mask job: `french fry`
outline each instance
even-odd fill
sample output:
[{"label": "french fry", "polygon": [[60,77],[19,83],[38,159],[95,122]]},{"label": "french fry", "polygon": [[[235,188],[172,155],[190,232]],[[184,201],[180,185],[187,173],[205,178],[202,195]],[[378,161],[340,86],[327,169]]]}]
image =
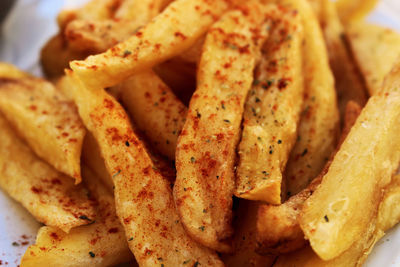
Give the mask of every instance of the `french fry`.
[{"label": "french fry", "polygon": [[303,102],[302,56],[301,51],[303,39],[303,33],[299,16],[292,10],[286,10],[272,15],[272,29],[269,37],[264,46],[262,58],[256,72],[252,88],[247,99],[244,114],[243,131],[239,149],[240,160],[238,164],[235,195],[241,198],[268,202],[274,204],[281,204],[282,172],[285,168],[291,150],[297,138],[297,127]]},{"label": "french fry", "polygon": [[59,34],[50,39],[42,49],[40,57],[41,66],[44,73],[49,79],[54,79],[59,77],[64,74],[64,69],[69,67],[69,62],[72,60],[84,59],[88,56],[88,52],[75,52],[68,48],[68,45],[64,39],[64,37]]},{"label": "french fry", "polygon": [[169,181],[158,172],[143,145],[134,133],[131,126],[127,115],[119,103],[104,91],[86,87],[72,72],[67,72],[76,85],[72,88],[74,98],[83,121],[88,129],[92,132],[99,145],[102,156],[105,160],[107,170],[112,177],[115,186],[114,190],[117,214],[124,228],[130,249],[134,254],[137,261],[141,266],[152,266],[156,265],[177,266],[185,262],[195,265],[214,266],[223,266],[216,253],[195,243],[184,231],[175,208]]},{"label": "french fry", "polygon": [[93,224],[72,229],[68,234],[61,231],[53,227],[45,226],[39,229],[35,244],[30,246],[25,253],[21,261],[21,267],[50,266],[62,266],[77,267],[84,266],[103,267],[112,266],[133,260],[133,256],[130,251],[125,237],[124,230],[116,214],[114,200],[111,192],[108,191],[106,187],[94,174],[89,168],[83,167],[84,182],[89,187],[91,198],[95,199],[98,204],[97,209],[98,215],[96,220]]},{"label": "french fry", "polygon": [[326,42],[330,63],[335,79],[335,85],[338,96],[338,105],[341,117],[343,119],[347,103],[350,101],[354,101],[362,107],[366,104],[367,98],[367,90],[359,69],[350,53],[350,51],[345,35],[344,29],[341,23],[334,3],[329,0],[316,0],[322,5],[320,22]]},{"label": "french fry", "polygon": [[309,199],[304,204],[300,218],[300,225],[315,252],[324,260],[333,259],[351,247],[353,242],[360,236],[364,234],[374,232],[376,228],[376,216],[383,189],[389,184],[392,176],[398,167],[400,159],[400,137],[398,133],[400,129],[400,62],[397,62],[392,71],[386,78],[383,88],[369,100],[351,131],[339,150],[321,184]]},{"label": "french fry", "polygon": [[365,79],[369,93],[371,96],[375,94],[381,89],[384,78],[390,71],[397,58],[400,56],[400,34],[389,29],[376,25],[369,24],[364,22],[360,22],[358,23],[350,24],[346,29],[351,46],[353,54]]},{"label": "french fry", "polygon": [[221,257],[226,266],[233,267],[259,267],[272,266],[276,257],[271,255],[267,256],[263,256],[256,253],[257,242],[256,239],[256,225],[257,211],[260,203],[254,201],[240,200],[238,209],[235,216],[237,220],[235,227],[235,232],[233,241],[234,245],[234,254],[223,254]]},{"label": "french fry", "polygon": [[306,0],[286,0],[281,3],[286,4],[298,10],[303,22],[304,36],[305,42],[303,48],[303,68],[305,88],[305,96],[302,114],[298,131],[298,138],[289,158],[285,172],[287,196],[294,195],[303,189],[319,174],[329,157],[336,147],[339,127],[339,116],[337,106],[333,75],[330,69],[326,48],[319,24],[309,4]]},{"label": "french fry", "polygon": [[16,67],[14,65],[2,62],[0,62],[0,78],[6,78],[17,79],[30,77],[30,75],[20,70]]},{"label": "french fry", "polygon": [[40,79],[34,78],[14,79],[4,78],[0,78],[0,110],[11,123],[21,137],[26,141],[36,154],[50,164],[59,171],[73,177],[78,184],[81,180],[80,167],[80,159],[83,140],[85,133],[84,127],[79,117],[73,102],[69,102],[60,92],[56,90],[52,84]]},{"label": "french fry", "polygon": [[370,11],[374,9],[374,8],[378,2],[378,0],[338,0],[335,4],[339,14],[340,18],[343,23],[347,24],[351,22],[360,21],[370,13]]},{"label": "french fry", "polygon": [[[197,88],[190,102],[187,118],[178,141],[176,153],[176,161],[177,177],[174,189],[175,202],[183,224],[189,235],[201,244],[221,252],[228,252],[231,248],[224,240],[232,235],[231,221],[232,217],[232,196],[234,189],[234,167],[236,156],[236,149],[240,136],[240,128],[245,100],[253,79],[253,74],[258,50],[266,34],[260,31],[268,27],[262,27],[266,14],[264,8],[259,3],[250,3],[247,7],[227,13],[211,28],[206,38],[198,71]],[[258,32],[257,27],[263,29]]]},{"label": "french fry", "polygon": [[75,186],[72,179],[58,172],[35,156],[31,150],[17,137],[4,117],[0,116],[0,180],[0,187],[15,200],[19,202],[39,221],[47,225],[55,227],[65,232],[69,232],[71,228],[91,223],[95,218],[95,211],[92,203],[87,196],[87,190],[81,185]]},{"label": "french fry", "polygon": [[67,24],[73,20],[78,19],[89,19],[87,20],[95,19],[100,20],[109,19],[113,17],[116,11],[119,7],[122,1],[120,0],[91,0],[81,8],[69,10],[62,10],[58,16],[57,21],[60,29],[63,31]]},{"label": "french fry", "polygon": [[[335,153],[334,152],[322,171],[307,187],[297,194],[289,198],[286,202],[279,206],[267,205],[260,205],[257,218],[257,252],[261,254],[281,254],[291,252],[303,247],[307,244],[304,238],[304,234],[300,227],[299,222],[300,212],[304,203],[316,189],[319,185],[323,177],[328,170]],[[340,148],[341,143],[344,141],[354,124],[361,111],[361,107],[357,103],[350,101],[347,105],[345,115],[344,127],[341,136],[338,147],[336,151]]]},{"label": "french fry", "polygon": [[70,65],[83,82],[91,88],[104,88],[118,84],[133,74],[139,71],[148,69],[176,55],[192,46],[200,36],[204,34],[215,20],[229,7],[229,1],[225,0],[206,1],[200,0],[177,0],[172,3],[159,15],[155,19],[140,30],[133,36],[101,54],[89,57],[84,61],[73,61]]},{"label": "french fry", "polygon": [[384,196],[379,206],[377,231],[370,233],[365,233],[358,239],[354,242],[350,248],[338,257],[328,261],[321,260],[313,251],[309,246],[295,252],[279,257],[274,266],[285,267],[312,267],[316,266],[325,267],[338,267],[361,266],[369,254],[376,243],[384,234],[388,230],[400,221],[400,211],[398,206],[398,202],[400,199],[400,176],[398,175],[393,177],[393,180],[384,192]]},{"label": "french fry", "polygon": [[123,103],[135,123],[149,138],[154,146],[164,155],[168,156],[169,159],[175,160],[175,151],[178,137],[183,127],[186,117],[187,109],[183,104],[154,72],[150,71],[146,71],[141,73],[136,74],[118,86],[121,93]]}]

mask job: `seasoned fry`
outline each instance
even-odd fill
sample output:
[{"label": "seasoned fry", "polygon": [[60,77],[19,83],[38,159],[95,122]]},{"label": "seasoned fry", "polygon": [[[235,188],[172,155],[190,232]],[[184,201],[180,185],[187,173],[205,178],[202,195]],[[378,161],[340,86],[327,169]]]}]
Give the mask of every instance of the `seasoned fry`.
[{"label": "seasoned fry", "polygon": [[[303,232],[300,227],[299,222],[300,212],[304,203],[316,189],[319,185],[323,177],[328,170],[335,153],[331,154],[331,160],[327,162],[323,170],[307,187],[297,194],[289,198],[286,202],[279,206],[267,205],[261,205],[258,211],[257,226],[257,239],[258,245],[257,252],[263,254],[279,254],[294,251],[306,245]],[[357,103],[350,101],[347,105],[346,109],[344,126],[337,150],[339,149],[340,145],[345,139],[356,121],[357,118],[361,111],[360,107]]]},{"label": "seasoned fry", "polygon": [[397,58],[400,56],[400,34],[389,29],[376,25],[369,24],[364,22],[348,25],[347,32],[354,56],[366,81],[369,93],[371,96],[377,93],[381,89],[384,78],[390,71]]},{"label": "seasoned fry", "polygon": [[367,103],[367,90],[359,70],[356,65],[354,59],[351,55],[347,45],[347,41],[345,37],[344,29],[339,19],[334,3],[329,0],[316,0],[322,4],[320,22],[324,35],[328,52],[330,63],[335,79],[335,85],[338,96],[338,105],[341,117],[343,119],[347,103],[350,101],[354,101],[362,107]]},{"label": "seasoned fry", "polygon": [[274,204],[281,204],[282,173],[297,137],[297,127],[303,102],[303,93],[304,89],[302,75],[302,66],[301,45],[303,41],[303,33],[299,16],[292,10],[286,10],[273,15],[272,28],[270,36],[264,46],[261,62],[257,70],[245,107],[242,138],[239,147],[240,160],[238,164],[235,195],[241,198],[263,201]]},{"label": "seasoned fry", "polygon": [[0,187],[14,199],[19,202],[39,221],[47,225],[59,228],[67,233],[71,228],[91,223],[95,218],[95,211],[93,207],[93,203],[87,198],[87,190],[81,185],[75,186],[70,178],[58,172],[35,156],[31,150],[15,135],[10,126],[3,116],[0,116]]},{"label": "seasoned fry", "polygon": [[398,62],[392,71],[387,77],[383,89],[371,98],[362,112],[353,128],[339,150],[321,184],[314,193],[305,203],[301,212],[300,225],[315,252],[324,260],[329,260],[335,258],[349,248],[358,237],[366,233],[374,232],[376,228],[376,216],[383,189],[389,184],[392,176],[398,166],[400,159],[400,137],[398,133],[400,129],[400,62]]},{"label": "seasoned fry", "polygon": [[93,224],[72,229],[68,234],[61,231],[53,227],[45,226],[39,229],[35,245],[31,245],[25,253],[21,261],[21,267],[52,266],[60,266],[79,267],[84,266],[103,267],[114,266],[120,263],[128,262],[133,259],[125,239],[124,230],[118,219],[116,214],[113,196],[91,170],[84,166],[83,171],[84,181],[90,191],[91,198],[96,200],[98,216]]},{"label": "seasoned fry", "polygon": [[95,88],[99,89],[115,85],[124,80],[133,74],[141,70],[145,70],[176,55],[192,46],[200,36],[204,34],[211,25],[229,6],[229,0],[223,0],[206,1],[200,0],[177,0],[169,5],[166,9],[151,22],[127,40],[113,47],[102,54],[88,57],[85,61],[75,61],[71,62],[70,66],[82,80],[87,85],[91,88]]},{"label": "seasoned fry", "polygon": [[370,13],[370,11],[374,9],[374,8],[378,2],[378,0],[339,0],[335,2],[337,10],[341,20],[345,24],[356,21],[360,21],[366,16]]},{"label": "seasoned fry", "polygon": [[158,172],[143,145],[134,133],[129,122],[128,117],[121,106],[103,90],[96,90],[85,87],[83,83],[75,77],[73,72],[67,72],[75,82],[76,87],[72,88],[75,101],[79,109],[80,114],[86,126],[93,134],[99,145],[102,156],[105,160],[107,170],[113,179],[115,187],[114,191],[118,216],[124,227],[129,246],[139,264],[145,266],[163,265],[168,266],[177,266],[187,261],[195,265],[214,266],[223,266],[215,253],[210,250],[199,245],[187,236],[180,222],[173,200],[170,182]]},{"label": "seasoned fry", "polygon": [[239,207],[236,214],[236,221],[234,239],[233,241],[234,245],[234,254],[223,254],[222,259],[226,266],[233,267],[259,267],[272,266],[275,256],[263,256],[255,253],[257,244],[256,237],[256,223],[257,211],[259,206],[258,202],[244,200],[240,200]]},{"label": "seasoned fry", "polygon": [[176,161],[177,177],[174,189],[175,202],[183,224],[191,237],[202,244],[218,251],[225,252],[230,251],[230,246],[224,240],[232,235],[231,220],[232,195],[234,190],[234,167],[236,155],[236,147],[240,137],[240,125],[244,108],[245,98],[251,86],[258,47],[262,44],[263,36],[255,36],[253,27],[260,27],[264,20],[263,8],[257,2],[247,7],[243,13],[239,10],[226,13],[219,22],[213,25],[208,34],[203,48],[203,52],[199,65],[198,73],[197,88],[191,100],[187,118],[178,142],[176,153]]},{"label": "seasoned fry", "polygon": [[64,74],[64,69],[68,68],[70,60],[76,60],[83,59],[88,56],[88,52],[79,52],[71,51],[68,47],[68,45],[64,39],[61,35],[56,35],[48,41],[46,45],[42,49],[40,57],[41,66],[43,71],[46,76],[50,79],[58,78]]},{"label": "seasoned fry", "polygon": [[282,2],[290,5],[298,10],[303,22],[304,34],[305,42],[303,48],[303,68],[305,87],[305,98],[298,133],[298,139],[291,153],[285,172],[287,187],[287,196],[295,194],[305,188],[320,172],[334,149],[336,145],[339,127],[339,120],[333,76],[329,66],[328,58],[322,34],[317,20],[308,2],[304,0],[286,0]]},{"label": "seasoned fry", "polygon": [[60,92],[55,89],[53,85],[43,80],[35,78],[14,79],[4,78],[0,78],[0,110],[16,129],[18,133],[29,145],[38,156],[42,158],[58,170],[74,178],[77,184],[81,181],[80,166],[80,159],[83,140],[85,134],[85,130],[76,110],[73,103],[68,101]]},{"label": "seasoned fry", "polygon": [[400,211],[398,203],[400,199],[400,176],[398,175],[393,177],[393,180],[385,191],[383,199],[379,206],[377,231],[368,234],[364,233],[360,239],[356,240],[348,250],[336,258],[328,261],[321,260],[313,251],[309,246],[296,252],[279,257],[274,266],[285,267],[312,267],[316,266],[325,267],[338,267],[361,266],[369,254],[376,243],[384,234],[388,230],[400,221]]},{"label": "seasoned fry", "polygon": [[167,156],[173,161],[175,158],[175,151],[178,137],[183,127],[186,117],[187,109],[173,93],[153,71],[146,71],[137,74],[122,83],[118,86],[121,93],[123,103],[135,123],[149,138],[154,146],[163,154]]},{"label": "seasoned fry", "polygon": [[30,77],[30,75],[20,70],[16,67],[14,65],[2,62],[0,62],[0,78],[7,78],[16,79]]},{"label": "seasoned fry", "polygon": [[112,18],[119,7],[122,0],[91,0],[81,8],[72,10],[62,10],[58,16],[57,20],[59,27],[62,31],[69,22],[76,19],[89,19],[87,20],[95,19],[100,20]]}]

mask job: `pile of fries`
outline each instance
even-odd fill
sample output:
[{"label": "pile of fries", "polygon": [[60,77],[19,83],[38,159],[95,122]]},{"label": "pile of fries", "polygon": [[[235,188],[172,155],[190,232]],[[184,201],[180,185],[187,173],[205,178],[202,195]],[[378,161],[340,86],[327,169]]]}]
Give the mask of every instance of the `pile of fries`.
[{"label": "pile of fries", "polygon": [[387,29],[364,22],[365,17],[378,1],[330,0],[93,0],[79,9],[62,11],[58,16],[59,32],[42,49],[41,62],[48,81],[34,77],[5,63],[0,63],[0,187],[45,225],[39,230],[35,244],[30,246],[21,260],[21,266],[113,266],[126,262],[146,266],[361,266],[377,241],[400,220],[400,176],[396,175],[400,160],[400,47],[400,35]]}]

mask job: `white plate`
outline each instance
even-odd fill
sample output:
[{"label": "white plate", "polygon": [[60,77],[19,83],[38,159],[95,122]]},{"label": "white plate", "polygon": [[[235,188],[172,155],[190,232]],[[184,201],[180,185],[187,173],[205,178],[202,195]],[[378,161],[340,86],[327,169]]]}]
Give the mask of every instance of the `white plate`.
[{"label": "white plate", "polygon": [[[88,0],[19,0],[3,25],[3,34],[0,38],[0,61],[6,61],[12,63],[25,70],[37,75],[41,74],[38,64],[38,57],[41,46],[58,30],[55,19],[61,7],[66,6],[71,7]],[[30,214],[17,203],[8,197],[4,192],[0,190],[0,265],[17,266],[28,245],[34,243],[35,236],[40,226]],[[398,225],[379,241],[364,267],[400,266],[400,229]],[[373,22],[391,27],[400,31],[400,0],[382,0],[377,8],[368,19]]]}]

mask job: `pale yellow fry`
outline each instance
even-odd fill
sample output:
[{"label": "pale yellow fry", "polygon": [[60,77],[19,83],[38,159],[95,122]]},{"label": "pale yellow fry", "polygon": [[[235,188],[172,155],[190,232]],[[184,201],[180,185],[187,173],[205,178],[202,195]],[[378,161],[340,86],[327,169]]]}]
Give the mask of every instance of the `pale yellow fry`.
[{"label": "pale yellow fry", "polygon": [[146,135],[150,139],[152,144],[163,154],[167,156],[173,161],[175,158],[175,151],[178,137],[183,127],[184,122],[186,118],[187,109],[181,101],[176,97],[168,86],[152,71],[146,71],[141,73],[136,74],[129,79],[125,81],[118,86],[121,93],[123,103],[134,122]]},{"label": "pale yellow fry", "polygon": [[381,89],[384,78],[390,71],[397,58],[400,56],[400,34],[390,29],[376,25],[363,22],[359,22],[348,26],[346,30],[352,49],[353,54],[366,81],[368,90],[370,95],[374,95]]},{"label": "pale yellow fry", "polygon": [[128,19],[136,21],[139,24],[144,25],[148,23],[150,19],[156,16],[160,11],[162,7],[167,1],[165,0],[139,0],[141,1],[133,0],[126,0],[122,2],[119,8],[115,14],[115,19]]},{"label": "pale yellow fry", "polygon": [[118,219],[115,209],[115,205],[112,193],[108,191],[106,187],[92,171],[86,167],[83,167],[83,173],[84,181],[90,191],[91,198],[96,200],[97,205],[96,207],[98,215],[95,222],[90,225],[78,227],[73,229],[67,234],[53,227],[45,226],[39,229],[35,244],[29,247],[22,258],[21,263],[21,267],[49,266],[60,267],[77,267],[84,266],[103,267],[112,266],[133,260],[133,256],[130,251],[125,237],[124,230]]},{"label": "pale yellow fry", "polygon": [[206,1],[202,0],[177,0],[169,5],[165,10],[152,21],[134,35],[125,41],[113,47],[102,54],[88,57],[85,61],[75,61],[71,62],[70,66],[82,80],[86,84],[92,88],[99,89],[115,85],[124,80],[136,72],[148,69],[161,62],[178,54],[192,46],[201,35],[204,34],[211,25],[229,6],[229,0],[223,0]]},{"label": "pale yellow fry", "polygon": [[33,152],[17,137],[4,117],[0,115],[0,187],[15,200],[19,202],[39,221],[47,225],[55,227],[67,232],[72,228],[92,222],[95,218],[95,211],[93,207],[93,203],[87,198],[87,190],[81,185],[75,186],[72,179],[58,172],[35,156]]},{"label": "pale yellow fry", "polygon": [[298,139],[291,153],[286,169],[287,195],[289,196],[295,194],[304,188],[319,174],[330,155],[334,150],[336,145],[339,127],[339,117],[336,99],[336,95],[333,76],[329,65],[327,53],[322,33],[317,20],[310,6],[306,0],[286,0],[282,2],[288,4],[297,9],[302,18],[304,31],[304,36],[305,42],[303,48],[303,74],[305,86],[305,96],[302,114],[298,131]]},{"label": "pale yellow fry", "polygon": [[83,7],[77,9],[67,10],[63,10],[58,14],[57,20],[59,27],[62,31],[69,22],[76,19],[96,19],[100,20],[109,19],[113,17],[121,2],[121,0],[92,0],[87,2]]},{"label": "pale yellow fry", "polygon": [[367,98],[367,92],[366,87],[356,63],[347,46],[347,40],[345,40],[345,34],[343,26],[340,21],[335,5],[331,0],[314,0],[314,2],[321,2],[320,22],[324,35],[328,52],[330,63],[335,79],[335,85],[338,96],[338,105],[342,120],[343,119],[347,103],[350,101],[354,101],[362,107],[366,104]]},{"label": "pale yellow fry", "polygon": [[342,22],[346,24],[352,22],[356,21],[360,21],[364,18],[374,9],[376,5],[379,1],[377,0],[337,0],[335,4],[338,11],[338,13]]},{"label": "pale yellow fry", "polygon": [[160,174],[150,158],[143,145],[134,133],[130,124],[128,117],[120,104],[103,90],[96,90],[88,88],[70,72],[71,77],[74,81],[73,95],[81,116],[86,126],[93,134],[99,145],[102,156],[105,160],[107,170],[113,179],[115,187],[114,191],[118,216],[124,227],[129,246],[140,266],[175,266],[182,265],[185,261],[206,266],[221,266],[222,264],[215,253],[199,245],[187,236],[180,222],[174,204],[169,181]]},{"label": "pale yellow fry", "polygon": [[314,193],[305,203],[302,210],[300,221],[300,225],[315,252],[324,260],[333,259],[351,247],[353,242],[366,233],[374,232],[376,224],[376,214],[382,194],[382,190],[386,187],[397,168],[400,160],[400,94],[400,62],[398,62],[387,78],[381,91],[371,97],[348,136],[339,150],[321,184]]},{"label": "pale yellow fry", "polygon": [[263,38],[253,35],[265,20],[262,6],[256,2],[246,7],[247,13],[236,10],[225,14],[220,21],[214,24],[207,35],[198,69],[197,88],[190,102],[188,115],[179,139],[176,154],[177,177],[174,189],[175,202],[184,226],[190,236],[202,244],[216,250],[224,252],[229,251],[230,247],[223,240],[232,235],[231,221],[232,217],[232,196],[234,189],[234,167],[236,156],[236,149],[240,136],[240,128],[244,107],[245,100],[253,79],[253,70],[255,66],[258,44]]},{"label": "pale yellow fry", "polygon": [[0,78],[9,78],[14,79],[25,78],[30,77],[30,75],[20,70],[15,66],[14,65],[3,62],[0,62]]},{"label": "pale yellow fry", "polygon": [[20,136],[24,139],[37,155],[53,166],[59,171],[69,175],[75,179],[77,184],[81,181],[80,166],[80,159],[83,139],[86,132],[73,103],[68,101],[52,84],[43,80],[35,78],[14,79],[0,78],[0,110],[15,128]]},{"label": "pale yellow fry", "polygon": [[282,173],[284,170],[292,148],[297,138],[297,127],[303,102],[302,53],[303,34],[300,17],[292,10],[285,10],[272,15],[272,28],[270,36],[264,46],[263,56],[256,72],[255,79],[253,86],[249,93],[245,107],[242,138],[239,147],[239,153],[240,159],[237,171],[236,187],[235,196],[242,198],[263,201],[274,204],[281,204]]},{"label": "pale yellow fry", "polygon": [[400,176],[398,175],[393,177],[393,180],[384,193],[383,199],[379,206],[378,217],[378,223],[376,231],[372,233],[363,233],[361,237],[355,241],[349,249],[335,259],[328,261],[321,260],[313,251],[309,246],[293,253],[280,257],[279,258],[274,266],[285,267],[337,267],[362,266],[367,257],[376,243],[384,234],[388,230],[400,221],[400,210],[398,204],[400,200]]},{"label": "pale yellow fry", "polygon": [[256,235],[257,211],[260,203],[254,201],[240,200],[239,207],[236,213],[236,217],[235,232],[233,241],[234,247],[234,252],[231,254],[223,254],[222,259],[226,266],[233,267],[260,267],[271,266],[276,256],[270,255],[264,256],[256,253],[257,244]]}]

